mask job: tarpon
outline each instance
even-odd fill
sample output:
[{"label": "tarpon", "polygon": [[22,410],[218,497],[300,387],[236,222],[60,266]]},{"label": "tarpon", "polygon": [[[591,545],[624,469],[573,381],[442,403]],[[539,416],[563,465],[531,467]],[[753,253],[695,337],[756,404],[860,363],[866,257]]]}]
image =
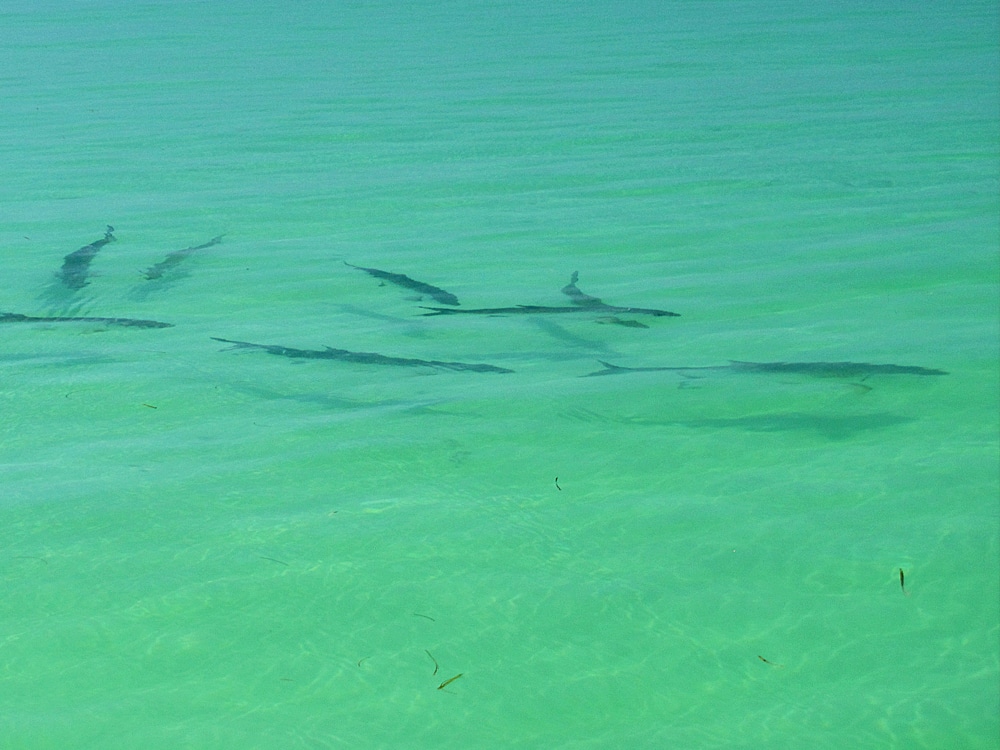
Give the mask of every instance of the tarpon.
[{"label": "tarpon", "polygon": [[915,366],[888,364],[875,364],[851,362],[776,362],[764,363],[737,361],[730,361],[729,365],[681,367],[624,367],[598,360],[606,368],[589,374],[583,377],[622,374],[633,372],[645,372],[664,371],[677,372],[681,374],[708,371],[727,371],[739,373],[797,374],[819,377],[864,378],[874,375],[909,375],[930,376],[947,375],[946,371]]},{"label": "tarpon", "polygon": [[267,345],[210,337],[214,340],[235,345],[234,348],[254,348],[261,349],[271,354],[292,358],[315,359],[329,359],[354,363],[408,367],[427,367],[459,371],[510,373],[514,371],[512,370],[487,364],[476,364],[395,357],[374,353],[355,352],[327,347],[322,350],[304,350],[275,345]]},{"label": "tarpon", "polygon": [[345,265],[365,272],[374,277],[396,285],[431,297],[441,304],[457,306],[461,303],[456,296],[440,288],[413,279],[405,275],[383,271],[378,269],[356,266],[345,261]]},{"label": "tarpon", "polygon": [[678,313],[663,310],[631,307],[619,307],[601,303],[600,305],[582,306],[554,306],[518,305],[513,307],[472,309],[454,309],[422,306],[422,309],[433,311],[422,314],[426,316],[457,314],[472,314],[496,316],[524,314],[544,314],[591,313],[596,312],[651,315],[657,317],[667,316],[680,317]]},{"label": "tarpon", "polygon": [[[600,299],[584,293],[577,287],[578,272],[573,272],[570,282],[561,289],[562,293],[570,297],[574,306],[554,306],[522,305],[500,308],[466,309],[459,310],[434,307],[422,307],[433,312],[422,314],[428,316],[452,314],[474,314],[498,316],[502,315],[535,314],[589,313],[598,312],[648,315],[658,317],[668,316],[679,317],[679,313],[655,309],[615,306],[606,304]],[[619,320],[618,324],[632,326],[631,322]],[[639,324],[632,327],[643,327]]]},{"label": "tarpon", "polygon": [[47,323],[64,322],[91,322],[124,327],[149,328],[160,328],[173,327],[173,324],[150,320],[123,318],[64,316],[43,317],[37,316],[30,316],[13,313],[0,313],[0,323],[31,322]]},{"label": "tarpon", "polygon": [[108,225],[104,238],[96,241],[69,254],[64,257],[64,262],[58,275],[66,287],[76,290],[88,285],[87,277],[90,263],[102,247],[115,240],[113,234],[114,228]]},{"label": "tarpon", "polygon": [[224,235],[220,235],[201,245],[187,248],[169,253],[163,260],[146,270],[143,274],[144,278],[148,280],[153,280],[161,278],[165,272],[176,266],[194,252],[200,250],[210,247],[219,243]]}]

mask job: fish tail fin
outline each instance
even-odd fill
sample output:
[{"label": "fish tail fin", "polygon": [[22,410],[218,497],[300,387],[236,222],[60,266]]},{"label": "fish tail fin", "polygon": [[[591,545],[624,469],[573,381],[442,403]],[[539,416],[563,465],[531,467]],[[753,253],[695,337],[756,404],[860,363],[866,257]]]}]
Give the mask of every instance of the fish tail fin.
[{"label": "fish tail fin", "polygon": [[239,349],[259,347],[259,345],[248,342],[230,340],[217,337],[209,337],[213,340],[225,343],[231,344],[233,345],[221,351],[226,351]]},{"label": "fish tail fin", "polygon": [[598,360],[599,363],[603,365],[605,369],[593,372],[581,377],[599,376],[604,375],[617,374],[623,372],[625,372],[629,369],[612,364],[602,360]]}]

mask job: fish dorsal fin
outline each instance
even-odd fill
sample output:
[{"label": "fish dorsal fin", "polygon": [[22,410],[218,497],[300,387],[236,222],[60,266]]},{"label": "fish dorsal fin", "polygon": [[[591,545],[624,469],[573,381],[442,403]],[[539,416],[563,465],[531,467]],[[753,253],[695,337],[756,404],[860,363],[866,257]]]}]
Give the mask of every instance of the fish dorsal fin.
[{"label": "fish dorsal fin", "polygon": [[579,271],[574,271],[571,276],[570,282],[560,290],[562,293],[571,298],[573,304],[580,306],[600,306],[604,304],[600,299],[584,293],[576,286],[579,276]]}]

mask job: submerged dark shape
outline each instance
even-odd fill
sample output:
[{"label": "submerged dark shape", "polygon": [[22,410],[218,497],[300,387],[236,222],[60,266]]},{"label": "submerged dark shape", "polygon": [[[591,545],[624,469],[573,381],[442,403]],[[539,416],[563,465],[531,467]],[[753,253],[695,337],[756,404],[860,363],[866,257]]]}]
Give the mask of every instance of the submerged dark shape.
[{"label": "submerged dark shape", "polygon": [[413,279],[405,275],[383,271],[378,269],[356,266],[345,261],[345,265],[365,272],[372,276],[404,288],[412,290],[431,297],[441,304],[457,306],[461,303],[456,296],[440,288]]},{"label": "submerged dark shape", "polygon": [[115,240],[113,234],[114,228],[108,225],[103,239],[98,240],[69,254],[64,257],[64,262],[58,275],[66,287],[76,290],[88,285],[87,277],[90,263],[102,247]]},{"label": "submerged dark shape", "polygon": [[223,235],[220,235],[203,244],[187,248],[169,253],[163,260],[146,270],[143,274],[144,278],[148,280],[153,280],[161,278],[165,272],[176,266],[195,251],[201,250],[215,245],[221,242]]},{"label": "submerged dark shape", "polygon": [[30,316],[13,313],[0,313],[0,323],[31,322],[51,323],[56,322],[94,322],[123,327],[150,328],[160,328],[173,327],[173,324],[150,320],[123,318],[93,317],[85,316]]},{"label": "submerged dark shape", "polygon": [[946,371],[915,366],[888,364],[875,364],[851,362],[778,362],[764,363],[737,361],[732,361],[727,365],[714,366],[672,367],[622,367],[599,360],[606,369],[590,373],[584,377],[603,375],[623,374],[633,372],[669,371],[681,373],[705,371],[727,371],[739,373],[762,373],[810,375],[817,377],[865,378],[872,375],[947,375]]},{"label": "submerged dark shape", "polygon": [[663,310],[633,307],[622,307],[605,304],[601,299],[583,293],[577,288],[578,272],[573,272],[570,283],[560,290],[572,299],[573,306],[551,306],[521,305],[499,308],[465,309],[458,310],[434,307],[422,307],[433,312],[422,314],[428,316],[452,314],[473,314],[497,316],[502,315],[537,314],[590,313],[596,312],[638,314],[660,317],[666,316],[679,317],[678,313]]},{"label": "submerged dark shape", "polygon": [[421,366],[458,371],[509,373],[514,372],[512,370],[487,364],[477,364],[395,357],[374,353],[355,352],[327,347],[322,350],[304,350],[275,345],[267,345],[210,337],[214,340],[232,344],[237,348],[259,348],[271,354],[293,358],[316,359],[329,359],[364,364],[382,365],[406,367],[417,367]]}]

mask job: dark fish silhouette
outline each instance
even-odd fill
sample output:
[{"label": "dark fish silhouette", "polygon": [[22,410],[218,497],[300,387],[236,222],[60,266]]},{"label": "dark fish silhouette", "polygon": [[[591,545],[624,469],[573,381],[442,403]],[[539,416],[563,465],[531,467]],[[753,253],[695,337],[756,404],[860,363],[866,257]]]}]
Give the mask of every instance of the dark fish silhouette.
[{"label": "dark fish silhouette", "polygon": [[534,314],[591,313],[595,311],[613,313],[642,314],[658,317],[667,316],[679,317],[679,313],[655,309],[611,306],[601,303],[600,305],[584,306],[568,306],[562,307],[550,306],[520,305],[512,307],[473,309],[454,309],[422,306],[422,308],[433,311],[422,314],[426,316],[457,314],[473,314],[494,316],[523,314],[527,315]]},{"label": "dark fish silhouette", "polygon": [[306,350],[290,348],[278,345],[266,345],[211,337],[213,340],[233,344],[235,348],[259,348],[271,354],[293,358],[316,359],[329,359],[364,364],[410,367],[427,367],[459,371],[510,373],[514,371],[512,370],[487,364],[476,364],[395,357],[374,353],[355,352],[327,347],[322,350]]},{"label": "dark fish silhouette", "polygon": [[564,286],[561,291],[572,299],[573,306],[550,306],[518,305],[513,307],[458,310],[434,307],[422,307],[433,312],[424,313],[425,316],[456,314],[502,315],[534,314],[590,313],[594,312],[640,314],[658,317],[667,316],[678,317],[678,313],[663,310],[631,307],[622,307],[605,304],[601,299],[582,293],[576,285],[578,278],[578,272],[574,272],[568,285]]},{"label": "dark fish silhouette", "polygon": [[51,323],[56,322],[95,322],[124,327],[151,328],[160,328],[173,327],[173,324],[166,323],[150,320],[123,318],[64,316],[44,317],[23,315],[12,313],[0,313],[0,323],[33,322]]},{"label": "dark fish silhouette", "polygon": [[153,280],[161,278],[165,272],[173,268],[194,252],[200,250],[210,247],[219,243],[224,235],[220,235],[201,245],[187,248],[169,253],[163,260],[143,272],[143,276],[148,280]]},{"label": "dark fish silhouette", "polygon": [[681,373],[707,371],[727,371],[741,373],[797,374],[821,377],[863,378],[873,375],[917,375],[924,376],[949,374],[943,370],[891,364],[876,364],[849,362],[780,362],[764,363],[737,361],[730,361],[729,365],[693,367],[622,367],[599,360],[606,369],[590,373],[585,376],[612,375],[636,372],[668,371]]},{"label": "dark fish silhouette", "polygon": [[413,279],[405,275],[383,271],[378,269],[356,266],[345,261],[345,265],[365,272],[372,276],[396,285],[431,297],[441,304],[457,306],[460,304],[456,296],[442,289]]},{"label": "dark fish silhouette", "polygon": [[114,228],[108,225],[104,238],[96,241],[69,254],[64,257],[64,262],[58,275],[66,287],[76,290],[88,285],[87,277],[90,263],[102,247],[115,240],[113,234]]}]

